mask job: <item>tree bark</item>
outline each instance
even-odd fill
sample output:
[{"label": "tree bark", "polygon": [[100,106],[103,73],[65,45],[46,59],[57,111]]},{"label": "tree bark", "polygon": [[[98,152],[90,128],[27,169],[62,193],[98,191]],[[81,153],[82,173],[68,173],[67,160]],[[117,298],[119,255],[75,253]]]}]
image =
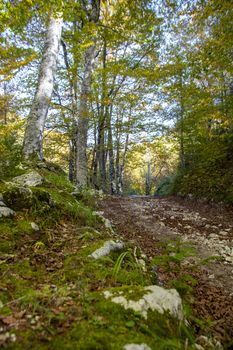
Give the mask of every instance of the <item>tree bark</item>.
[{"label": "tree bark", "polygon": [[78,121],[77,126],[77,136],[76,147],[77,151],[76,166],[76,184],[80,187],[85,187],[87,184],[87,174],[88,176],[87,167],[87,159],[86,152],[87,144],[88,126],[90,117],[89,115],[88,100],[90,95],[91,83],[92,70],[95,53],[95,43],[86,49],[85,56],[85,63],[84,74],[81,88],[80,101],[80,108]]},{"label": "tree bark", "polygon": [[106,107],[107,109],[106,102],[107,95],[106,86],[106,70],[107,50],[106,41],[104,38],[103,49],[103,56],[102,63],[103,67],[102,82],[102,90],[101,103],[99,119],[98,124],[98,132],[97,157],[99,165],[100,182],[100,186],[103,191],[106,192],[106,172],[105,151],[105,135],[106,113]]},{"label": "tree bark", "polygon": [[39,72],[38,84],[34,99],[27,122],[24,138],[23,153],[24,158],[28,160],[43,160],[43,135],[45,123],[48,112],[48,110],[52,95],[54,86],[54,79],[56,71],[57,61],[61,37],[62,23],[62,18],[60,14],[55,17],[51,16],[49,22],[47,29],[43,54]]},{"label": "tree bark", "polygon": [[109,170],[110,188],[110,193],[112,194],[116,194],[116,190],[115,171],[114,159],[113,142],[112,127],[111,123],[112,111],[112,106],[111,106],[109,111],[109,106],[108,108],[107,119],[108,137],[108,146],[109,164]]},{"label": "tree bark", "polygon": [[[92,38],[93,44],[88,47],[85,52],[84,59],[85,64],[84,69],[84,74],[81,86],[80,103],[79,117],[77,123],[77,133],[76,148],[77,152],[76,161],[76,183],[78,187],[83,187],[87,186],[88,181],[87,158],[86,152],[87,148],[87,144],[88,128],[90,118],[89,111],[89,99],[91,88],[91,80],[95,55],[96,45],[96,37]],[[84,8],[89,18],[89,23],[97,23],[99,19],[100,11],[100,0],[91,0],[91,9],[90,13],[87,9],[85,1],[83,4]]]}]

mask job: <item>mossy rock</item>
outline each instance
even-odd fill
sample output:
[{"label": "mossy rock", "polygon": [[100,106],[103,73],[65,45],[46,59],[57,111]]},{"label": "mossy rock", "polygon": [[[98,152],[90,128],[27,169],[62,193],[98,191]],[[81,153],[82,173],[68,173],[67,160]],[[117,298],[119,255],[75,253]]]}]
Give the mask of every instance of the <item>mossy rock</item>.
[{"label": "mossy rock", "polygon": [[24,208],[27,209],[31,207],[33,203],[33,194],[31,189],[21,186],[11,186],[6,189],[3,193],[3,199],[5,203],[7,206],[16,210],[19,210]]},{"label": "mossy rock", "polygon": [[51,207],[55,207],[55,202],[52,198],[50,193],[47,191],[43,189],[39,188],[32,188],[33,198],[33,204],[36,205],[41,203],[46,204],[47,204]]},{"label": "mossy rock", "polygon": [[52,198],[50,194],[46,190],[39,188],[31,188],[20,186],[9,186],[3,193],[3,199],[7,206],[15,210],[28,209],[32,207],[36,207],[41,205],[41,203],[46,204],[50,207],[54,207],[55,203]]},{"label": "mossy rock", "polygon": [[62,175],[66,175],[65,171],[63,170],[61,166],[52,162],[44,161],[40,162],[39,161],[36,165],[37,168],[40,169],[45,169],[50,171],[56,174]]}]

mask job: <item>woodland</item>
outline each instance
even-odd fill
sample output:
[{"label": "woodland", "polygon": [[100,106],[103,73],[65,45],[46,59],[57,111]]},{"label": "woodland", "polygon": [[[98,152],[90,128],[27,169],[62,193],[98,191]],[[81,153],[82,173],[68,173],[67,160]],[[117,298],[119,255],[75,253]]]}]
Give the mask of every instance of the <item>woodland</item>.
[{"label": "woodland", "polygon": [[8,349],[154,350],[171,349],[233,349],[233,248],[232,244],[233,222],[233,2],[228,0],[0,0],[0,328],[0,347]]}]

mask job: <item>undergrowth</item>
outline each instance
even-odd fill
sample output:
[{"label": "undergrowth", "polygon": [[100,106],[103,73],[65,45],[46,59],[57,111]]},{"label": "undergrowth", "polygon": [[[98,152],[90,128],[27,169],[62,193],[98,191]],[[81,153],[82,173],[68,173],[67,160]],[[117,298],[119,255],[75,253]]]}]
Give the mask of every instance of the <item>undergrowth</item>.
[{"label": "undergrowth", "polygon": [[[140,262],[141,252],[129,244],[120,252],[113,252],[109,255],[96,260],[89,255],[107,240],[112,239],[111,232],[105,227],[97,215],[93,215],[92,208],[84,204],[85,200],[79,200],[73,195],[74,187],[59,170],[55,172],[43,168],[38,170],[45,179],[45,183],[39,187],[32,189],[34,201],[30,207],[17,210],[17,215],[11,219],[0,220],[0,274],[1,278],[0,289],[0,346],[11,350],[38,349],[55,350],[66,349],[101,350],[122,349],[126,343],[145,343],[153,349],[193,349],[194,339],[193,330],[184,322],[177,321],[167,313],[162,315],[149,310],[147,319],[132,310],[123,310],[122,307],[104,298],[103,292],[107,290],[123,291],[129,298],[137,300],[143,295],[143,287],[154,283],[154,277],[150,272],[151,267],[159,265],[165,269],[174,271],[179,274],[182,262],[187,257],[193,254],[193,250],[179,243],[164,246],[163,254],[144,265]],[[176,288],[185,297],[192,293],[192,285],[196,282],[189,276],[180,275],[169,285]],[[184,305],[186,317],[193,320],[189,309]],[[92,201],[91,207],[95,207],[95,199],[88,193],[88,202]],[[38,230],[33,229],[32,223],[38,224]]]}]

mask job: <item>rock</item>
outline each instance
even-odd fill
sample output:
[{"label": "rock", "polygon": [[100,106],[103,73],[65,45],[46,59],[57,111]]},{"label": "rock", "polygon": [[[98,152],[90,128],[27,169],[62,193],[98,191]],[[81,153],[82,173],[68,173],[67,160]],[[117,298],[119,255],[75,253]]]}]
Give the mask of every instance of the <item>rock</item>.
[{"label": "rock", "polygon": [[1,199],[0,202],[0,207],[6,207],[6,205]]},{"label": "rock", "polygon": [[3,192],[3,198],[4,200],[8,206],[14,208],[12,209],[18,210],[24,208],[30,208],[32,204],[32,197],[33,197],[31,189],[25,187],[19,186],[12,186],[7,189],[7,190]]},{"label": "rock", "polygon": [[40,174],[35,171],[31,171],[30,173],[24,174],[20,176],[18,176],[12,179],[11,183],[16,184],[22,186],[34,187],[39,186],[43,184],[44,180]]},{"label": "rock", "polygon": [[33,222],[31,222],[31,226],[34,231],[39,231],[40,230],[38,225]]},{"label": "rock", "polygon": [[142,259],[138,259],[138,263],[140,266],[143,272],[146,272],[147,271],[146,264],[145,260],[141,258]]},{"label": "rock", "polygon": [[205,350],[202,346],[198,344],[194,344],[194,348],[197,350]]},{"label": "rock", "polygon": [[98,259],[109,254],[112,251],[118,251],[123,249],[125,245],[123,241],[117,241],[109,240],[111,241],[106,241],[102,247],[96,250],[91,254],[88,256],[94,258],[94,259]]},{"label": "rock", "polygon": [[[109,291],[105,291],[104,294],[105,298],[109,299],[110,298],[112,302],[122,305],[126,309],[133,309],[133,310],[141,313],[143,317],[147,318],[147,312],[150,308],[153,311],[157,311],[162,314],[167,310],[173,316],[181,320],[183,319],[183,314],[182,301],[180,297],[178,292],[174,289],[170,289],[168,290],[156,285],[151,286],[143,287],[142,292],[146,292],[141,299],[137,300],[132,300],[128,299],[123,295],[115,295]],[[132,293],[133,296],[133,290]]]},{"label": "rock", "polygon": [[15,214],[15,212],[11,209],[7,207],[0,207],[0,218],[6,217],[5,218],[14,216]]},{"label": "rock", "polygon": [[105,213],[101,211],[99,212],[93,212],[93,215],[97,216],[104,224],[107,229],[108,229],[112,234],[114,231],[111,224],[110,220],[106,219],[103,215]]},{"label": "rock", "polygon": [[3,192],[3,195],[4,201],[7,205],[15,210],[28,209],[35,205],[45,204],[51,207],[56,205],[48,191],[38,188],[33,188],[31,189],[27,187],[19,186],[15,185],[7,188],[7,190]]},{"label": "rock", "polygon": [[43,189],[39,188],[33,188],[32,190],[33,194],[33,198],[34,202],[40,202],[49,206],[50,207],[55,207],[56,205],[56,203],[51,196],[49,192]]},{"label": "rock", "polygon": [[226,257],[225,260],[230,263],[233,263],[233,256],[228,256],[230,257]]},{"label": "rock", "polygon": [[216,239],[218,239],[218,235],[213,233],[212,232],[209,236],[209,238]]},{"label": "rock", "polygon": [[198,344],[195,344],[201,346],[205,349],[209,349],[218,350],[223,350],[223,348],[220,342],[217,340],[213,338],[209,338],[205,336],[202,335],[197,338]]},{"label": "rock", "polygon": [[140,344],[135,344],[131,343],[133,344],[126,344],[124,347],[125,350],[151,350],[151,348],[145,344],[144,343]]},{"label": "rock", "polygon": [[223,236],[227,236],[229,233],[223,230],[222,230],[218,233]]}]

